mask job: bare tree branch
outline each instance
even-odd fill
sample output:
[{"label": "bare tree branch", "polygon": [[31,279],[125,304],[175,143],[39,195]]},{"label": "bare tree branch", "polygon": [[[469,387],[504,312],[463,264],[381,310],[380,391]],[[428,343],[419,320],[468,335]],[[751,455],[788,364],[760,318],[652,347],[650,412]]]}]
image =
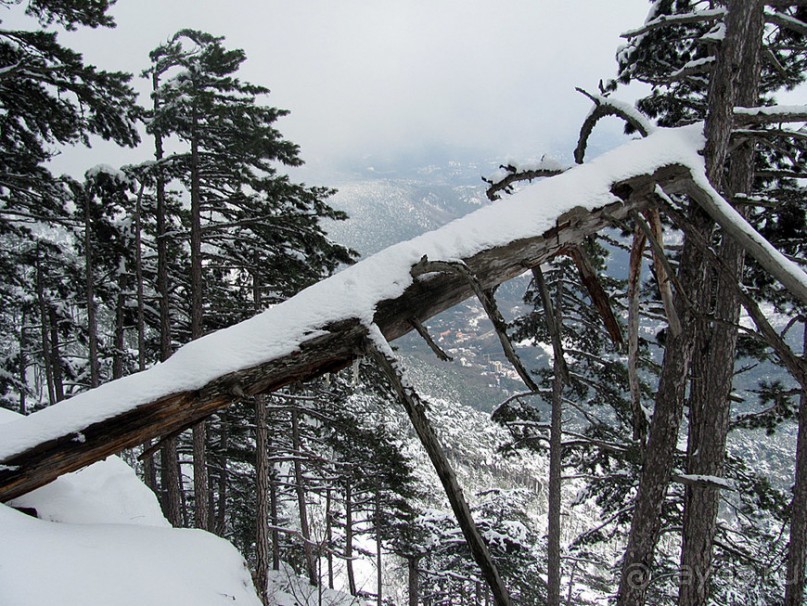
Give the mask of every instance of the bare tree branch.
[{"label": "bare tree branch", "polygon": [[406,384],[398,368],[398,364],[378,326],[372,325],[367,340],[367,350],[390,381],[406,411],[439,477],[464,536],[475,559],[493,594],[496,606],[509,606],[510,598],[488,549],[475,523],[454,472],[425,413],[425,405],[412,387]]},{"label": "bare tree branch", "polygon": [[418,333],[424,340],[430,348],[441,361],[448,362],[453,361],[453,358],[443,351],[432,338],[425,327],[416,317],[411,320],[412,325]]},{"label": "bare tree branch", "polygon": [[606,97],[593,95],[579,87],[575,89],[590,99],[596,105],[582,124],[577,146],[574,153],[575,162],[579,165],[583,163],[589,137],[599,120],[607,116],[615,116],[621,118],[630,125],[645,138],[654,127],[634,108],[626,104],[617,102]]},{"label": "bare tree branch", "polygon": [[554,176],[566,171],[566,169],[550,167],[529,169],[522,170],[510,164],[506,165],[501,165],[500,168],[510,173],[506,176],[498,181],[482,177],[482,180],[490,185],[486,191],[486,196],[491,202],[500,199],[499,192],[512,193],[512,185],[518,182],[529,181],[536,179]]},{"label": "bare tree branch", "polygon": [[539,388],[530,375],[518,356],[507,334],[507,324],[498,309],[492,291],[484,289],[477,277],[473,274],[465,263],[440,261],[431,262],[424,256],[419,263],[412,267],[411,274],[416,277],[435,272],[453,272],[462,275],[470,284],[492,323],[502,346],[505,355],[511,363],[527,387],[531,390],[537,392]]}]

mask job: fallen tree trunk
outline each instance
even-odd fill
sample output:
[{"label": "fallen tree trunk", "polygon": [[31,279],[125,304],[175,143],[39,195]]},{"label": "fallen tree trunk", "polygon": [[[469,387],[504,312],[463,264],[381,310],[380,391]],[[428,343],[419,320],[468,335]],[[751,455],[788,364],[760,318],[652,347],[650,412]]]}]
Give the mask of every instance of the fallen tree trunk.
[{"label": "fallen tree trunk", "polygon": [[537,266],[604,227],[644,207],[651,192],[690,192],[733,236],[737,232],[743,246],[807,304],[807,278],[734,216],[717,194],[704,185],[702,158],[698,154],[701,133],[691,128],[662,130],[533,186],[502,203],[486,207],[439,230],[392,247],[304,291],[283,304],[231,328],[201,338],[181,348],[169,360],[146,371],[114,381],[0,428],[0,501],[6,501],[44,485],[59,476],[151,439],[181,431],[239,398],[261,394],[343,368],[363,353],[367,328],[375,323],[388,341],[395,340],[429,318],[474,295],[474,285],[456,272],[431,273],[414,278],[411,270],[425,254],[431,261],[462,262],[482,289],[488,290]]},{"label": "fallen tree trunk", "polygon": [[[181,431],[241,397],[268,393],[285,386],[343,368],[363,352],[367,329],[358,318],[327,323],[287,355],[235,372],[224,374],[195,390],[168,394],[83,427],[44,441],[0,461],[0,500],[7,501],[46,484],[59,476],[151,439]],[[645,204],[643,196],[631,196],[631,203],[615,202],[591,211],[581,208],[560,215],[553,227],[535,236],[483,251],[463,260],[485,288],[492,288],[515,277],[555,255],[560,250],[607,226],[613,218],[622,219],[632,210]],[[463,276],[451,273],[434,273],[413,281],[399,297],[378,301],[374,320],[387,340],[393,340],[412,330],[412,319],[423,321],[474,295],[474,289]],[[690,173],[678,165],[660,168],[656,173],[615,183],[614,190],[625,196],[638,189],[651,189],[658,183],[670,186],[682,182]]]}]

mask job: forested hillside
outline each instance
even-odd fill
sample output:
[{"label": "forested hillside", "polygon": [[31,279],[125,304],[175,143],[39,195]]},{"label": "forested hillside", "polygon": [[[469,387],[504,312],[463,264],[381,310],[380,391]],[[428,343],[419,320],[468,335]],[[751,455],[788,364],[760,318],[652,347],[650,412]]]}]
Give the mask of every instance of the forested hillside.
[{"label": "forested hillside", "polygon": [[[311,185],[300,180],[304,151],[282,134],[288,110],[275,107],[268,83],[243,79],[247,55],[214,32],[185,28],[156,43],[137,74],[97,69],[64,42],[72,31],[115,27],[111,0],[9,0],[0,4],[12,27],[0,29],[0,407],[23,415],[0,424],[0,526],[13,540],[0,548],[0,601],[29,606],[63,592],[65,603],[113,603],[128,575],[164,582],[170,603],[357,604],[680,604],[804,604],[807,527],[807,219],[804,104],[778,105],[776,97],[802,92],[807,65],[807,6],[795,0],[653,0],[644,23],[626,23],[613,78],[604,73],[598,91],[578,89],[592,106],[563,154],[535,155],[539,161],[482,158],[399,165],[365,163],[331,183]],[[141,157],[120,167],[101,157],[75,174],[60,174],[54,161],[102,139]],[[31,561],[31,575],[49,577],[38,593],[17,578],[19,553],[33,560],[48,541],[75,558],[57,575]],[[173,568],[168,553],[198,561],[209,583],[195,588],[194,565]],[[624,136],[596,140],[605,119],[624,123]],[[148,570],[150,546],[164,554],[161,572]],[[94,463],[116,452],[135,470],[145,489],[120,462]],[[116,566],[87,547],[128,555]],[[199,530],[192,534],[146,528],[143,524]]]}]

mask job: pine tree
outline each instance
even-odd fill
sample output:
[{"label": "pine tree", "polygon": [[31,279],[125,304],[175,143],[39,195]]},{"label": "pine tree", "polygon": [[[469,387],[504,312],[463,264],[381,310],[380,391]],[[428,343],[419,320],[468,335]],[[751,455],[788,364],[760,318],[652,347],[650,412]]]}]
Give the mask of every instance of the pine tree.
[{"label": "pine tree", "polygon": [[[4,389],[16,390],[26,410],[31,408],[25,396],[36,394],[37,366],[46,387],[44,401],[51,404],[65,397],[71,388],[64,385],[72,370],[63,345],[77,329],[64,302],[74,299],[65,289],[79,283],[76,275],[61,277],[73,263],[61,249],[70,236],[72,223],[67,210],[72,195],[52,173],[46,163],[63,146],[87,143],[91,135],[131,146],[139,140],[134,126],[139,114],[133,90],[129,86],[130,74],[101,71],[85,63],[81,55],[59,44],[56,33],[44,29],[56,22],[70,31],[82,27],[112,27],[115,23],[106,13],[110,3],[103,1],[68,2],[44,0],[27,3],[26,13],[38,20],[42,30],[32,31],[6,29],[0,32],[0,229],[9,270],[3,284],[5,340],[20,345],[15,353],[7,352],[4,361],[4,374],[18,378],[13,382],[5,381]],[[16,267],[34,267],[26,281]],[[4,10],[15,10],[19,2],[4,3]]]},{"label": "pine tree", "polygon": [[[297,146],[283,139],[273,124],[287,112],[260,103],[269,89],[241,82],[235,75],[246,57],[242,50],[226,50],[222,38],[194,30],[182,30],[151,53],[154,106],[148,126],[155,137],[159,165],[181,182],[190,200],[185,217],[190,255],[187,314],[191,339],[246,318],[257,305],[258,309],[285,299],[353,258],[351,252],[329,241],[319,223],[323,218],[342,219],[346,217],[330,208],[325,201],[331,190],[296,184],[278,171],[277,165],[300,166]],[[208,492],[205,429],[199,425],[194,438],[195,507],[197,524],[208,528],[211,517],[205,512]],[[163,157],[163,142],[173,136],[186,146],[186,151]]]},{"label": "pine tree", "polygon": [[[619,53],[620,81],[642,80],[653,85],[652,94],[639,102],[639,107],[665,125],[678,125],[705,118],[707,142],[705,153],[709,179],[755,223],[760,218],[751,201],[762,185],[762,196],[773,201],[785,193],[774,179],[754,179],[754,151],[767,136],[788,138],[787,132],[764,135],[737,129],[734,107],[770,104],[769,94],[782,87],[789,88],[803,78],[805,56],[798,45],[800,8],[783,4],[764,16],[769,23],[763,39],[763,10],[760,2],[732,2],[712,4],[684,1],[654,1],[646,25],[629,33],[632,42]],[[743,252],[726,236],[715,231],[712,223],[693,210],[690,217],[700,236],[688,236],[680,262],[681,282],[686,285],[688,300],[701,307],[697,313],[680,323],[689,329],[689,335],[666,343],[661,385],[652,432],[655,455],[646,465],[620,588],[624,603],[642,603],[646,583],[627,583],[631,568],[641,567],[646,575],[652,570],[652,554],[658,532],[658,512],[670,477],[672,446],[676,442],[690,360],[697,372],[692,375],[689,402],[689,430],[687,472],[696,475],[722,475],[724,467],[724,452],[729,423],[729,402],[736,350],[739,302],[725,282],[740,283],[743,272]],[[695,582],[681,582],[680,604],[702,603],[708,593],[719,492],[715,487],[696,483],[687,486],[681,567]],[[720,237],[719,255],[723,269],[717,273],[691,240],[711,241]],[[780,177],[790,171],[765,167],[771,153],[757,154],[757,177],[767,173]],[[770,61],[759,61],[763,41]],[[734,147],[729,153],[729,138],[734,136]],[[782,212],[783,206],[773,205],[774,213]],[[792,154],[784,163],[798,158]]]}]

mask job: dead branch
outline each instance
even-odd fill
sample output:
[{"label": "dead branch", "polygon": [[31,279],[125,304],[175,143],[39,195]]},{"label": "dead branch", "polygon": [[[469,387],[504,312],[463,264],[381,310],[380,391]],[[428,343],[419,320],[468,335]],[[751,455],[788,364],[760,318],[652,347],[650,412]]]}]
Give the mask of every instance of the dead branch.
[{"label": "dead branch", "polygon": [[690,195],[710,216],[715,222],[764,268],[777,279],[798,299],[804,304],[807,304],[807,275],[772,246],[710,186],[698,183],[694,180],[690,180],[687,188]]},{"label": "dead branch", "polygon": [[398,368],[398,362],[394,357],[380,329],[373,324],[366,342],[367,351],[372,356],[391,383],[406,411],[439,477],[464,536],[473,555],[494,596],[495,603],[499,606],[509,606],[510,598],[486,545],[473,519],[467,502],[464,497],[454,472],[425,413],[424,403],[414,389],[406,384]]},{"label": "dead branch", "polygon": [[644,121],[639,119],[637,115],[626,110],[625,106],[613,102],[606,97],[592,95],[583,89],[578,87],[576,90],[587,97],[595,104],[595,108],[589,114],[581,127],[578,143],[574,153],[575,162],[579,165],[583,163],[589,137],[599,120],[607,116],[613,116],[621,118],[631,126],[644,137],[648,135],[650,129],[648,124]]},{"label": "dead branch", "polygon": [[613,343],[621,347],[624,343],[620,325],[611,308],[610,299],[601,284],[593,265],[583,249],[578,244],[567,248],[562,252],[572,258],[578,270],[581,280],[598,312]]},{"label": "dead branch", "polygon": [[501,165],[500,168],[509,172],[507,176],[500,180],[496,181],[482,177],[482,180],[490,185],[486,191],[486,196],[491,202],[500,199],[499,192],[509,193],[513,192],[512,185],[518,182],[529,181],[540,178],[544,178],[559,175],[567,169],[559,168],[543,168],[520,170],[512,165]]},{"label": "dead branch", "polygon": [[[362,351],[367,331],[357,318],[334,321],[324,318],[317,331],[302,339],[294,352],[219,376],[200,388],[165,395],[88,423],[81,430],[81,440],[73,429],[7,456],[0,462],[0,501],[6,501],[44,485],[61,475],[81,468],[127,448],[138,446],[147,440],[182,430],[218,410],[225,408],[239,397],[234,390],[249,396],[265,393],[347,367]],[[574,216],[559,217],[557,223],[542,233],[489,248],[463,260],[477,278],[482,288],[490,289],[549,259],[567,244],[578,242],[616,220],[624,219],[630,210],[642,208],[648,201],[632,193],[653,191],[658,183],[670,191],[676,190],[689,176],[689,170],[681,165],[674,164],[657,169],[653,174],[639,175],[614,183],[611,190],[623,200]],[[388,340],[393,340],[412,330],[412,317],[422,322],[474,295],[474,289],[463,276],[451,272],[430,275],[414,281],[399,296],[378,301],[373,319]],[[114,391],[114,381],[108,388]]]},{"label": "dead branch", "polygon": [[[754,299],[747,293],[743,287],[732,278],[726,281],[739,297],[741,303],[751,317],[760,333],[775,351],[784,365],[799,383],[803,390],[807,390],[807,361],[794,354],[790,348],[770,324]],[[669,204],[665,202],[663,206],[664,211],[673,221],[710,260],[716,269],[728,276],[732,275],[728,269],[706,240],[697,232],[680,212]]]},{"label": "dead branch", "polygon": [[634,229],[633,240],[629,258],[628,295],[628,363],[627,367],[631,400],[633,439],[641,443],[643,447],[646,441],[648,422],[642,406],[640,384],[638,373],[639,345],[639,302],[642,262],[646,236],[638,225]]},{"label": "dead branch", "polygon": [[735,125],[742,126],[757,125],[790,123],[797,122],[807,122],[807,106],[793,106],[791,107],[763,107],[747,108],[739,107],[735,108],[733,114]]},{"label": "dead branch", "polygon": [[453,358],[443,351],[432,338],[431,336],[421,322],[413,317],[410,321],[417,332],[424,340],[440,361],[449,362],[453,361]]},{"label": "dead branch", "polygon": [[775,12],[766,12],[765,15],[766,22],[779,26],[781,28],[785,28],[807,37],[807,24],[795,17],[774,11]]},{"label": "dead branch", "polygon": [[545,319],[550,336],[553,349],[554,358],[559,366],[564,383],[569,384],[569,371],[566,362],[561,337],[561,328],[556,321],[556,316],[548,289],[540,266],[535,266],[532,271],[534,281],[536,286],[539,290],[544,310]]},{"label": "dead branch", "polygon": [[492,291],[483,287],[477,277],[473,274],[465,263],[441,261],[430,262],[425,256],[411,270],[412,277],[416,277],[435,272],[453,272],[463,276],[469,283],[492,323],[502,346],[504,353],[528,388],[536,393],[539,389],[518,356],[507,334],[507,324],[498,309]]},{"label": "dead branch", "polygon": [[678,280],[675,272],[665,254],[661,242],[663,235],[659,216],[657,211],[649,215],[653,225],[649,225],[639,213],[632,213],[632,217],[651,245],[659,292],[668,322],[669,329],[674,336],[681,334],[682,328],[674,304],[671,286],[671,282],[675,285],[677,292],[690,305],[683,287]]}]

